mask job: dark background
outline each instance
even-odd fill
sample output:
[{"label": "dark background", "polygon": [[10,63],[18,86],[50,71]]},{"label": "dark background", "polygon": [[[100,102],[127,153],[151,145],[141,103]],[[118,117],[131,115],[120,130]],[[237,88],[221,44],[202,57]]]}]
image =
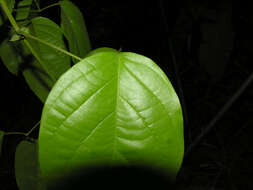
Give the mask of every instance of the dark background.
[{"label": "dark background", "polygon": [[[207,132],[203,139],[185,155],[184,162],[178,176],[175,189],[230,189],[234,190],[241,189],[253,189],[253,166],[252,131],[253,121],[252,117],[253,103],[252,97],[253,92],[251,83],[231,105],[230,99],[252,74],[253,49],[252,45],[253,39],[253,16],[252,12],[253,4],[246,1],[212,0],[191,0],[163,1],[159,0],[147,1],[115,1],[77,0],[73,2],[80,8],[83,13],[93,49],[100,47],[109,47],[142,54],[152,59],[162,68],[169,78],[178,94],[184,111],[185,147],[187,151],[189,147],[201,133]],[[5,131],[28,131],[40,118],[43,105],[28,87],[22,75],[14,76],[0,63],[1,102],[0,111],[0,128]],[[13,163],[15,148],[18,143],[23,137],[16,135],[4,137],[3,154],[0,160],[0,189],[12,190],[16,188]],[[50,17],[58,23],[59,9],[55,7],[42,13],[42,16]],[[40,7],[44,7],[56,1],[43,0]],[[229,106],[217,119],[217,115],[227,102]],[[215,119],[210,131],[206,131],[206,127]],[[31,136],[37,137],[38,129]],[[4,31],[0,31],[2,36]]]}]

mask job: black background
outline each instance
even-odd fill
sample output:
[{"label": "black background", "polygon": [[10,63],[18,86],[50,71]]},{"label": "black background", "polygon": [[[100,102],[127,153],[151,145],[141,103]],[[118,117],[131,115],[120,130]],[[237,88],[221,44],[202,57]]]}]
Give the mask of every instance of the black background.
[{"label": "black background", "polygon": [[[81,10],[84,16],[93,49],[100,47],[109,47],[142,54],[154,60],[164,71],[171,81],[180,98],[181,103],[184,109],[185,133],[185,146],[186,150],[196,137],[200,135],[209,123],[242,85],[252,72],[253,50],[252,46],[253,38],[253,25],[252,3],[226,0],[208,0],[146,1],[113,1],[78,0],[73,1]],[[250,84],[215,124],[212,129],[205,137],[190,153],[186,155],[174,189],[244,189],[242,190],[253,189],[252,178],[252,162],[253,158],[252,149],[252,126],[253,92]],[[28,131],[40,118],[43,105],[28,87],[22,75],[14,77],[1,62],[0,67],[1,100],[0,113],[0,128],[5,131]],[[0,160],[0,189],[16,189],[13,163],[15,148],[22,137],[17,135],[4,137],[3,154]],[[43,12],[42,16],[49,17],[59,24],[59,8],[55,7]],[[44,7],[56,1],[43,0],[40,7]],[[37,138],[38,129],[32,135]],[[6,33],[1,29],[1,37]],[[144,178],[145,174],[138,176]]]}]

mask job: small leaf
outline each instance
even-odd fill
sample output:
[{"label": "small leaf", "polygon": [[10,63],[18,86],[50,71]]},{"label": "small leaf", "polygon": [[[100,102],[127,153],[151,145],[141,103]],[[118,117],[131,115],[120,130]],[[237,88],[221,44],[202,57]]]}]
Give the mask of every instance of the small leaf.
[{"label": "small leaf", "polygon": [[119,52],[115,51],[103,52],[97,53],[84,59],[69,70],[59,79],[51,91],[45,104],[42,115],[40,132],[39,137],[39,158],[41,166],[42,176],[49,182],[78,168],[89,167],[103,165],[113,165],[117,164],[130,165],[140,164],[164,170],[172,177],[176,176],[182,162],[184,148],[182,110],[177,96],[171,84],[166,76],[158,66],[151,60],[141,55],[125,52]]},{"label": "small leaf", "polygon": [[22,59],[20,55],[18,55],[14,48],[8,41],[9,40],[4,40],[0,46],[0,56],[2,60],[2,61],[7,68],[12,74],[17,75],[19,71],[19,67],[22,61]]},{"label": "small leaf", "polygon": [[54,83],[52,80],[36,60],[34,60],[31,65],[24,69],[23,74],[25,78],[25,79],[29,86],[37,96],[43,103],[45,102],[48,95]]},{"label": "small leaf", "polygon": [[[69,45],[70,52],[78,56],[83,58],[91,49],[90,41],[83,17],[82,14],[78,8],[72,2],[65,0],[60,2],[61,8],[61,26]],[[78,62],[78,60],[74,59],[73,58],[74,63]]]},{"label": "small leaf", "polygon": [[19,2],[18,2],[17,6],[16,17],[16,21],[18,22],[22,21],[21,22],[27,19],[29,15],[31,6],[33,2],[33,0],[23,0]]},{"label": "small leaf", "polygon": [[94,55],[98,53],[105,52],[116,52],[118,51],[112,48],[102,47],[103,48],[98,48],[94,50],[92,50],[92,51],[88,53],[86,57]]},{"label": "small leaf", "polygon": [[2,142],[3,142],[4,132],[0,130],[0,156],[1,156]]},{"label": "small leaf", "polygon": [[[39,64],[44,65],[49,73],[50,76],[52,76],[54,81],[55,81],[66,71],[70,68],[70,57],[64,54],[53,48],[39,42],[33,40],[29,40],[29,41],[43,63]],[[42,40],[52,44],[62,49],[66,50],[63,39],[63,35],[59,26],[49,19],[41,17],[37,17],[37,18],[32,19],[31,24],[29,27],[29,30],[31,34]]]},{"label": "small leaf", "polygon": [[16,150],[15,159],[15,171],[16,181],[18,186],[20,190],[26,190],[30,189],[35,190],[43,190],[45,189],[42,184],[40,179],[40,175],[38,157],[38,147],[37,143],[33,143],[28,141],[22,141],[18,146]]},{"label": "small leaf", "polygon": [[14,34],[9,41],[12,42],[18,41],[22,39],[22,36],[17,34]]}]

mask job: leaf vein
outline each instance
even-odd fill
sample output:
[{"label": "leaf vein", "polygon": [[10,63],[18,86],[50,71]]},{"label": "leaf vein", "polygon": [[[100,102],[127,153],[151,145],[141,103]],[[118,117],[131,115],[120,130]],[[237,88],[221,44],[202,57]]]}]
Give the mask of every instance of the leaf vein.
[{"label": "leaf vein", "polygon": [[134,77],[149,93],[154,97],[156,98],[158,102],[168,114],[169,116],[170,114],[163,103],[162,102],[152,91],[152,90],[148,88],[146,84],[141,81],[125,64],[122,64],[126,69],[128,73]]},{"label": "leaf vein", "polygon": [[105,83],[100,87],[93,93],[82,103],[78,106],[78,108],[71,113],[63,120],[59,126],[60,127],[58,127],[54,130],[52,135],[55,136],[53,135],[57,134],[57,131],[62,128],[62,127],[68,118],[69,118],[81,108],[79,107],[81,107],[86,104],[89,100],[93,98],[101,92],[105,87],[107,85],[114,79],[112,77],[112,79],[108,81]]}]

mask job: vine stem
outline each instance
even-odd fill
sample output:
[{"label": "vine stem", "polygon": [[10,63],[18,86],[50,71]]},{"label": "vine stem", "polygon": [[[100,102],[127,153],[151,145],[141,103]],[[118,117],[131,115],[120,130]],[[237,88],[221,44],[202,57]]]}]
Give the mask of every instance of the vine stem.
[{"label": "vine stem", "polygon": [[[35,10],[30,10],[30,12],[35,13],[39,13],[44,11],[48,9],[53,7],[58,6],[61,4],[59,3],[56,3],[52,4],[41,9]],[[13,11],[22,11],[20,12],[25,11],[27,10],[23,10],[13,9]]]},{"label": "vine stem", "polygon": [[[1,4],[4,11],[10,22],[17,34],[19,34],[31,39],[32,39],[50,47],[59,51],[80,61],[83,59],[69,52],[54,45],[38,38],[28,33],[24,32],[22,32],[20,28],[9,10],[4,0],[0,0],[0,4]],[[24,38],[24,42],[34,56],[40,63],[44,69],[55,82],[56,80],[56,78],[52,75],[51,75],[49,71],[40,57],[32,47],[29,42],[25,39]],[[56,4],[53,4],[49,6],[44,8],[45,9],[40,9],[40,11],[53,6],[56,6]]]},{"label": "vine stem", "polygon": [[11,24],[15,30],[15,31],[19,31],[20,29],[14,18],[9,10],[7,5],[4,0],[0,0],[0,2],[2,6],[2,8],[9,20]]},{"label": "vine stem", "polygon": [[29,38],[39,42],[48,46],[52,48],[57,50],[58,51],[62,52],[62,53],[74,58],[80,61],[83,59],[69,52],[54,45],[34,36],[30,34],[25,32],[21,32],[19,31],[18,33],[26,37],[27,38]]},{"label": "vine stem", "polygon": [[35,129],[39,126],[40,122],[39,120],[32,128],[33,129],[30,129],[27,133],[21,132],[5,132],[4,135],[22,135],[28,137],[34,130]]},{"label": "vine stem", "polygon": [[[20,30],[20,28],[14,18],[9,10],[7,5],[4,0],[0,0],[0,5],[1,3],[2,8],[10,22],[17,34]],[[36,59],[37,59],[44,69],[48,74],[52,80],[56,81],[56,78],[52,75],[51,75],[49,71],[43,62],[40,58],[38,54],[36,52],[32,47],[29,42],[25,39],[24,40],[25,45],[29,48],[29,49]]]}]

